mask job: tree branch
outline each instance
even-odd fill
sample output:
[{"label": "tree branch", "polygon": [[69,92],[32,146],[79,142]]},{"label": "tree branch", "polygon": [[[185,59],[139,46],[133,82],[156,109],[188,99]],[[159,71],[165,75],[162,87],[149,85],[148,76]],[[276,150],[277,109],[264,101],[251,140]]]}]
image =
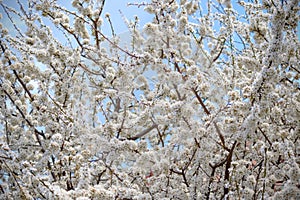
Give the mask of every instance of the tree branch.
[{"label": "tree branch", "polygon": [[[232,158],[234,149],[237,143],[237,141],[235,141],[230,150],[230,152],[228,156],[227,155],[226,164],[224,179],[225,181],[229,181],[230,174],[229,170],[231,166]],[[225,186],[224,187],[224,193],[221,199],[223,199],[229,192],[229,187]],[[226,185],[226,182],[225,183]]]},{"label": "tree branch", "polygon": [[138,139],[142,137],[158,126],[157,124],[153,124],[152,126],[148,128],[134,136],[130,138],[127,139],[131,140],[135,140]]}]

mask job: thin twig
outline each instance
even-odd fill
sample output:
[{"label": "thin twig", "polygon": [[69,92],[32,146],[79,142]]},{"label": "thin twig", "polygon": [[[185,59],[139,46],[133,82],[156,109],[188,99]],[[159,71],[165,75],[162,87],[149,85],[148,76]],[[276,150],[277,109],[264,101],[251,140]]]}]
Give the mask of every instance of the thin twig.
[{"label": "thin twig", "polygon": [[131,140],[135,140],[138,139],[142,137],[158,126],[157,124],[153,124],[152,126],[148,128],[134,136],[130,138],[127,139]]}]

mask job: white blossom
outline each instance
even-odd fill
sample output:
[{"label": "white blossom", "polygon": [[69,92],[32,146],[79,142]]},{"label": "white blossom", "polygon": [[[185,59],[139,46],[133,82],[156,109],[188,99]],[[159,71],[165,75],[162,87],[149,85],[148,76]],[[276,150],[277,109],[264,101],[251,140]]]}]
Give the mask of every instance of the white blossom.
[{"label": "white blossom", "polygon": [[[93,0],[74,0],[70,2],[35,0],[28,0],[30,8],[21,1],[15,4],[6,4],[0,1],[5,26],[1,25],[0,60],[0,147],[1,186],[0,199],[229,199],[299,199],[299,107],[299,39],[296,33],[298,14],[298,0],[274,1],[235,2],[226,0],[210,1],[187,0],[175,1],[170,0],[134,3],[127,4],[148,13],[151,19],[144,23],[143,15],[134,17],[132,21],[124,19],[128,26],[128,36],[125,43],[117,31],[113,12],[107,13],[107,1]],[[107,23],[102,17],[112,20],[111,28],[116,31],[115,36],[107,35]]]}]

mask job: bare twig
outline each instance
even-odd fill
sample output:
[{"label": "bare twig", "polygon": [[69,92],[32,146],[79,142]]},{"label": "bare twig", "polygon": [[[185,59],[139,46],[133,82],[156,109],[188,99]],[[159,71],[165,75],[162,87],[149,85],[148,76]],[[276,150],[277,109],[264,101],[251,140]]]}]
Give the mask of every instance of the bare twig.
[{"label": "bare twig", "polygon": [[[232,158],[234,149],[237,143],[237,141],[235,141],[231,148],[228,157],[227,155],[226,164],[224,179],[225,181],[229,181],[229,178],[230,174],[229,170],[231,166]],[[228,186],[224,186],[224,193],[222,198],[220,199],[223,199],[229,192],[229,188]]]},{"label": "bare twig", "polygon": [[269,144],[271,148],[272,146],[272,142],[270,140],[260,127],[258,127],[259,130],[263,135]]},{"label": "bare twig", "polygon": [[206,200],[209,200],[210,199],[211,185],[212,184],[214,175],[217,168],[222,166],[226,163],[227,159],[224,159],[224,160],[217,164],[213,165],[210,162],[209,165],[212,169],[208,185],[208,192],[206,194]]},{"label": "bare twig", "polygon": [[192,90],[196,97],[201,106],[204,110],[207,115],[210,115],[210,113],[207,108],[203,102],[203,101],[197,92],[196,89],[192,88]]},{"label": "bare twig", "polygon": [[[192,88],[192,90],[201,106],[204,110],[204,112],[208,115],[210,115],[211,114],[205,105],[203,101],[199,95],[195,88]],[[216,122],[213,122],[214,125],[216,129],[216,131],[221,141],[222,145],[223,148],[227,150],[229,149],[226,146],[224,137],[219,128]]]},{"label": "bare twig", "polygon": [[127,139],[131,140],[135,140],[138,139],[142,137],[158,126],[157,124],[153,124],[152,126],[148,128],[134,136],[130,138]]}]

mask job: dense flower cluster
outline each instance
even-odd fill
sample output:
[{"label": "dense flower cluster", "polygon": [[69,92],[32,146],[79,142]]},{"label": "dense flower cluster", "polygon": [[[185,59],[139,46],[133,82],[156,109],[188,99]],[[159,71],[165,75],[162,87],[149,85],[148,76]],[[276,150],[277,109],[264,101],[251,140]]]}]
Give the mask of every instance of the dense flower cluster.
[{"label": "dense flower cluster", "polygon": [[[128,25],[131,40],[127,46],[122,45],[119,37],[115,35],[109,13],[103,13],[105,0],[73,0],[71,4],[75,10],[68,10],[56,1],[44,0],[29,0],[26,5],[16,0],[17,8],[11,8],[0,0],[4,18],[9,19],[9,28],[0,23],[0,172],[0,199],[263,199],[300,199],[300,189],[300,45],[296,30],[299,19],[299,5],[297,0],[284,1],[280,0],[247,1],[209,0],[205,1],[191,0],[153,0],[147,3],[134,4],[154,16],[153,20],[147,23],[140,30],[138,17]],[[112,29],[112,36],[104,35],[101,30],[104,19],[108,20]]]}]

